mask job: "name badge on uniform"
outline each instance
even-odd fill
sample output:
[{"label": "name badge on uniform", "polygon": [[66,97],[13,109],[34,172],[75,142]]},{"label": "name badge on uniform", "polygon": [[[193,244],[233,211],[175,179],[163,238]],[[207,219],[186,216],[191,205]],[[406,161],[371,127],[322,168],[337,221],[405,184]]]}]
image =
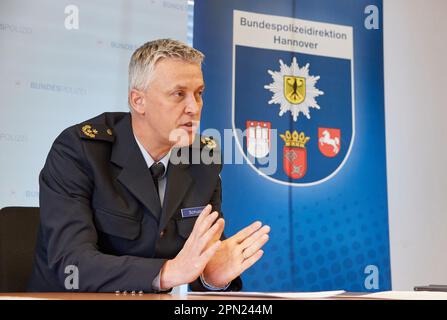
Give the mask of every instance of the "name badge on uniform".
[{"label": "name badge on uniform", "polygon": [[185,208],[181,209],[181,212],[182,218],[186,218],[199,216],[201,212],[205,209],[206,206],[202,206],[204,207],[199,207]]}]

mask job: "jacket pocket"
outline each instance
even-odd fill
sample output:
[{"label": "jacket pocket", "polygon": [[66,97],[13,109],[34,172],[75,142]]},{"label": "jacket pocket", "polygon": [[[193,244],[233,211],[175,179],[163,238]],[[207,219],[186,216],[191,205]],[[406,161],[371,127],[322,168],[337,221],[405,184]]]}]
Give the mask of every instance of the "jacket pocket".
[{"label": "jacket pocket", "polygon": [[191,233],[194,226],[195,222],[197,218],[195,217],[193,218],[188,218],[180,219],[176,220],[177,230],[178,230],[178,234],[185,239],[187,239]]},{"label": "jacket pocket", "polygon": [[138,238],[140,234],[141,230],[141,224],[139,220],[135,219],[124,214],[120,214],[116,212],[113,212],[98,208],[95,212],[95,222],[96,228],[104,233],[118,237],[130,240],[134,240]]}]

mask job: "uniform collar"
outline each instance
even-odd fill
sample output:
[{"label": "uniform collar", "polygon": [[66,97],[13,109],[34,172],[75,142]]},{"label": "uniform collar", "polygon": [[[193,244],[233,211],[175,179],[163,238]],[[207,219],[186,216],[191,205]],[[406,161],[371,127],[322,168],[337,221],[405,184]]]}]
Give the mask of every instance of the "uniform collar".
[{"label": "uniform collar", "polygon": [[[135,135],[134,134],[135,140],[140,150],[149,169],[155,162],[154,160],[151,156],[146,150]],[[169,161],[171,153],[172,148],[166,155],[157,162],[161,162],[164,166],[164,172],[162,178],[166,175],[168,168]]]}]

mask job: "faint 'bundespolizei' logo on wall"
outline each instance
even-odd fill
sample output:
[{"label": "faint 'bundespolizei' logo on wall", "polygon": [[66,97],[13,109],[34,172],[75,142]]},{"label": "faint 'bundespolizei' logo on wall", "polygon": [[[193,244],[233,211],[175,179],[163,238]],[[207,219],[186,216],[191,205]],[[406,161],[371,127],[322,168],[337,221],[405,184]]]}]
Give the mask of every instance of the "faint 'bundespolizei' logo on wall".
[{"label": "faint 'bundespolizei' logo on wall", "polygon": [[30,27],[25,26],[21,25],[12,24],[6,23],[0,23],[0,31],[18,33],[25,34],[29,34],[33,33],[33,29]]},{"label": "faint 'bundespolizei' logo on wall", "polygon": [[13,142],[17,143],[22,142],[26,142],[28,141],[28,137],[26,134],[16,133],[0,132],[0,142]]},{"label": "faint 'bundespolizei' logo on wall", "polygon": [[52,92],[69,94],[78,95],[85,95],[88,93],[87,89],[80,87],[75,87],[64,85],[52,83],[49,83],[32,81],[30,83],[30,87],[31,89],[48,91]]}]

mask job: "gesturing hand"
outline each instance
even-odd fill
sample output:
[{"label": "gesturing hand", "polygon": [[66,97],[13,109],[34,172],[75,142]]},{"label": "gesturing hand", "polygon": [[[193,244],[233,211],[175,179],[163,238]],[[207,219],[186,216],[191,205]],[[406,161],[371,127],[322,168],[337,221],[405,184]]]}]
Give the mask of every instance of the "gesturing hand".
[{"label": "gesturing hand", "polygon": [[[183,284],[189,283],[197,279],[202,272],[209,261],[221,244],[221,241],[210,241],[213,239],[219,239],[224,229],[224,220],[221,218],[216,221],[218,214],[216,211],[211,213],[212,208],[209,204],[200,214],[195,223],[192,231],[182,249],[174,259],[167,261],[161,269],[160,280],[161,289],[164,290]],[[208,246],[209,242],[213,244]]]},{"label": "gesturing hand", "polygon": [[270,228],[267,224],[261,228],[262,223],[258,221],[240,231],[235,235],[223,241],[212,258],[209,261],[204,270],[203,275],[206,282],[216,287],[223,287],[242,273],[249,268],[261,258],[263,254],[262,247],[269,239],[268,233],[270,232]]}]

